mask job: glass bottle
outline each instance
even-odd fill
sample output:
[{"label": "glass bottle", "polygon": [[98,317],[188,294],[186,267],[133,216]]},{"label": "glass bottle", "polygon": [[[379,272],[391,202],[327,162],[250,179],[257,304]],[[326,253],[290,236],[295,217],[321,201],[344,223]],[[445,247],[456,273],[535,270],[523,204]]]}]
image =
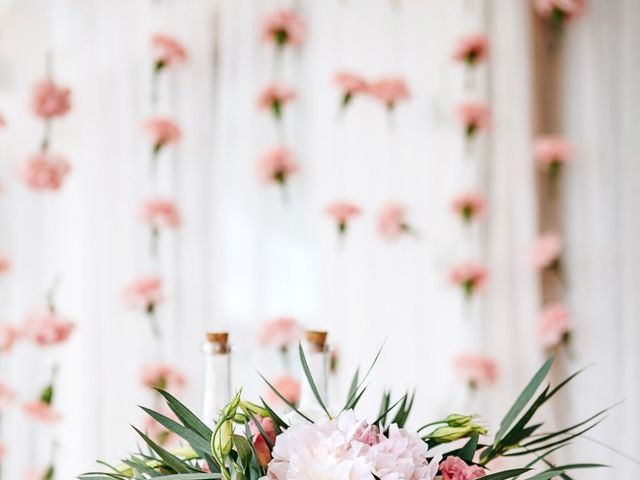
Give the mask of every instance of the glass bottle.
[{"label": "glass bottle", "polygon": [[[306,331],[305,334],[304,350],[310,373],[313,378],[319,394],[325,404],[328,398],[328,350],[326,342],[327,336],[327,331]],[[303,373],[301,380],[300,406],[303,408],[319,408],[319,404],[313,392],[310,387],[306,378]]]},{"label": "glass bottle", "polygon": [[202,419],[208,426],[212,427],[215,423],[221,410],[228,404],[231,399],[231,348],[228,341],[229,336],[227,332],[210,332],[206,334],[206,340],[203,349],[205,356],[205,371],[204,388],[203,411]]}]

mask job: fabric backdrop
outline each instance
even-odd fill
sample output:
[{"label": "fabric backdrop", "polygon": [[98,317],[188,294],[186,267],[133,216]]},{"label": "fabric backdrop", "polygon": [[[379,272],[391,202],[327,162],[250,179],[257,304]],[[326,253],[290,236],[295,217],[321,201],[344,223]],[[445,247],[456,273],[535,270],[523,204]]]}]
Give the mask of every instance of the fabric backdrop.
[{"label": "fabric backdrop", "polygon": [[[150,60],[149,38],[156,30],[174,34],[186,44],[191,58],[186,66],[163,77],[160,110],[171,114],[183,128],[183,141],[161,160],[160,190],[177,198],[185,226],[161,238],[161,269],[168,281],[168,300],[159,313],[164,334],[161,356],[189,374],[188,404],[200,407],[203,362],[200,350],[205,330],[230,329],[234,346],[234,385],[249,384],[249,393],[262,391],[254,370],[270,371],[270,357],[256,347],[254,330],[263,321],[280,314],[294,315],[307,326],[327,329],[341,353],[343,387],[355,366],[366,364],[386,339],[367,405],[372,406],[382,385],[398,391],[416,386],[419,399],[414,418],[435,416],[465,405],[464,392],[450,367],[453,355],[469,349],[490,354],[501,363],[500,381],[475,403],[495,422],[543,358],[533,333],[539,307],[536,275],[528,266],[528,253],[536,233],[531,138],[532,95],[531,16],[529,1],[342,0],[295,2],[310,31],[302,50],[287,53],[276,69],[273,53],[259,41],[260,18],[282,2],[247,0],[131,1],[127,0],[6,0],[0,3],[0,106],[10,125],[0,135],[0,171],[6,187],[0,199],[0,247],[13,260],[12,276],[0,279],[0,316],[18,323],[42,298],[55,277],[61,278],[58,306],[79,325],[69,345],[47,352],[22,344],[0,366],[4,380],[28,398],[47,381],[54,358],[61,366],[57,401],[65,417],[57,429],[59,479],[93,469],[95,459],[116,460],[136,444],[129,423],[141,423],[136,405],[150,400],[139,381],[140,367],[155,354],[145,319],[125,308],[121,292],[128,280],[149,269],[145,231],[136,213],[148,187],[148,143],[140,127],[149,111]],[[566,40],[563,104],[565,135],[577,145],[577,156],[567,172],[565,211],[570,301],[576,327],[569,365],[596,364],[562,401],[572,421],[622,399],[626,399],[592,435],[636,457],[640,456],[638,351],[640,304],[634,289],[640,280],[640,208],[635,198],[640,182],[637,161],[640,100],[635,92],[640,81],[640,5],[634,0],[591,0],[586,15],[570,27]],[[54,126],[55,149],[68,155],[74,169],[62,192],[36,195],[14,180],[16,164],[37,147],[41,127],[27,109],[32,83],[43,75],[45,52],[52,52],[55,77],[73,88],[73,111]],[[284,134],[302,166],[284,206],[278,192],[257,181],[255,162],[261,152],[277,143],[278,135],[267,115],[256,111],[256,94],[275,75],[297,87],[299,97],[286,116]],[[451,61],[451,48],[459,33],[485,29],[492,39],[491,59],[477,79],[471,96],[489,101],[493,111],[492,129],[465,160],[463,139],[451,113],[457,101],[466,98],[464,72]],[[411,101],[399,105],[391,120],[381,106],[358,98],[342,118],[337,118],[339,94],[331,79],[342,68],[370,76],[403,75],[412,89]],[[21,476],[28,467],[47,463],[50,429],[32,425],[18,411],[2,423],[11,452],[3,468],[7,478]],[[450,265],[466,258],[478,258],[490,268],[490,282],[470,308],[446,279]],[[389,245],[375,234],[375,214],[391,198],[406,204],[420,236]],[[469,186],[485,190],[490,212],[479,228],[466,232],[449,210],[450,197]],[[359,203],[365,213],[354,221],[344,244],[337,246],[335,228],[322,211],[336,197]],[[614,464],[618,478],[638,476],[637,465],[583,440],[572,448],[576,459]],[[580,478],[608,478],[609,473],[593,472]]]}]

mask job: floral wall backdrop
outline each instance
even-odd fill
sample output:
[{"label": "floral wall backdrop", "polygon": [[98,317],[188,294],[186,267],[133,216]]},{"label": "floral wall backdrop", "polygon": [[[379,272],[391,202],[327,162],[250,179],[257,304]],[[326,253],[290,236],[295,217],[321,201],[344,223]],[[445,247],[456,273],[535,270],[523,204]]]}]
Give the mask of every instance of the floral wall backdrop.
[{"label": "floral wall backdrop", "polygon": [[[384,359],[375,372],[376,382],[398,391],[417,386],[417,415],[447,413],[452,405],[500,414],[546,353],[537,333],[541,294],[530,252],[538,233],[533,120],[539,99],[534,93],[533,21],[540,21],[530,1],[337,0],[326,2],[230,0],[171,1],[30,0],[0,2],[0,111],[6,124],[0,131],[0,253],[9,261],[0,278],[0,323],[21,326],[57,277],[56,305],[76,326],[63,348],[43,349],[22,340],[0,354],[0,382],[15,391],[15,400],[2,408],[3,476],[18,477],[48,464],[50,434],[58,439],[55,477],[65,479],[92,468],[95,458],[117,458],[134,446],[127,423],[139,425],[143,417],[135,405],[153,401],[139,374],[150,361],[159,360],[184,374],[184,398],[197,409],[201,401],[203,364],[200,348],[207,330],[229,329],[234,347],[234,376],[259,394],[263,389],[254,370],[273,376],[283,373],[276,343],[265,342],[264,327],[291,319],[304,327],[327,329],[340,357],[336,385],[344,387],[353,368],[367,363],[384,341]],[[582,385],[555,407],[583,413],[627,399],[594,436],[630,455],[639,457],[637,364],[638,306],[632,291],[638,280],[635,152],[639,105],[632,93],[640,72],[634,51],[640,19],[637,2],[591,0],[582,14],[563,25],[560,103],[562,133],[573,145],[573,158],[563,171],[564,269],[572,327],[571,348],[558,351],[569,369],[593,362],[595,383]],[[71,89],[71,111],[53,124],[53,145],[72,165],[58,191],[35,193],[20,181],[19,167],[38,145],[43,126],[30,109],[34,83],[42,77],[50,57],[56,81]],[[154,87],[151,78],[156,32],[178,39],[187,53],[184,62],[158,76],[156,112],[168,115],[181,127],[180,141],[163,150],[153,181],[149,172],[150,141],[144,131]],[[126,285],[151,269],[163,272],[163,300],[154,311],[163,335],[154,341],[144,312],[132,310],[122,295]],[[161,232],[155,261],[149,257],[149,224],[141,220],[140,201],[158,191],[179,206],[180,228]],[[55,403],[63,418],[45,433],[26,420],[20,408],[50,380],[52,364],[59,364]],[[617,465],[617,475],[638,473],[635,463],[613,453],[595,460]],[[469,261],[480,264],[487,273],[465,267],[452,277],[452,268]],[[459,363],[459,355],[471,353],[489,362]],[[591,448],[588,441],[573,446],[579,451]],[[480,101],[482,109],[459,106]]]}]

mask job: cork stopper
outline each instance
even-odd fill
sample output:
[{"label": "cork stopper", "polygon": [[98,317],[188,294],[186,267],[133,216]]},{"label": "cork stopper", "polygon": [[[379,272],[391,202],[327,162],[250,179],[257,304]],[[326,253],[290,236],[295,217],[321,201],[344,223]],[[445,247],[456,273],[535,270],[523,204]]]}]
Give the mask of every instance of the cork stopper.
[{"label": "cork stopper", "polygon": [[313,351],[322,352],[324,351],[326,346],[327,332],[325,331],[317,331],[309,330],[305,332],[305,337],[310,347]]},{"label": "cork stopper", "polygon": [[211,344],[215,349],[217,353],[229,353],[229,346],[228,339],[229,335],[228,332],[207,332],[206,335],[207,342]]}]

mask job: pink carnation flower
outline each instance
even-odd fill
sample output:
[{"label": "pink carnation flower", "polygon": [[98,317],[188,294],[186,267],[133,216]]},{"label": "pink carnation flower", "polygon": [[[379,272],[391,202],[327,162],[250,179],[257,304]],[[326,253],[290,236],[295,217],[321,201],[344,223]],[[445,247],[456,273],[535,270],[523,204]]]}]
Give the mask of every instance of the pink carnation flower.
[{"label": "pink carnation flower", "polygon": [[69,338],[75,327],[75,323],[63,317],[47,308],[34,311],[28,315],[25,321],[22,334],[25,338],[30,340],[40,346],[50,346],[59,344],[64,342]]},{"label": "pink carnation flower", "polygon": [[[251,440],[259,462],[262,467],[266,468],[272,458],[269,444],[274,445],[276,438],[276,434],[275,425],[272,419],[268,417],[264,418],[257,416],[256,419],[258,422],[262,431],[258,428],[253,420],[250,423],[250,431],[252,436]],[[263,431],[267,438],[266,440],[262,433]]]},{"label": "pink carnation flower", "polygon": [[170,391],[182,389],[186,383],[185,377],[175,369],[169,365],[162,363],[147,364],[143,368],[141,376],[141,380],[142,384],[149,388],[160,389]]},{"label": "pink carnation flower", "polygon": [[452,210],[466,222],[469,222],[483,215],[485,211],[485,202],[484,198],[481,194],[473,192],[467,192],[454,197],[451,203]]},{"label": "pink carnation flower", "polygon": [[410,91],[404,79],[399,77],[385,77],[370,83],[367,89],[367,93],[384,104],[391,111],[399,101],[410,98]]},{"label": "pink carnation flower", "polygon": [[154,147],[154,154],[157,154],[163,147],[177,142],[181,137],[181,131],[177,124],[171,119],[163,117],[154,117],[147,120],[145,124],[145,129],[150,135],[152,139]]},{"label": "pink carnation flower", "polygon": [[292,88],[285,86],[276,84],[272,84],[263,89],[258,98],[258,108],[265,110],[270,110],[276,119],[280,119],[282,117],[284,105],[294,100],[296,95],[294,90]]},{"label": "pink carnation flower", "polygon": [[304,21],[292,10],[283,8],[275,11],[265,17],[262,26],[262,39],[267,43],[272,43],[281,48],[287,45],[296,46],[300,46],[305,38],[306,28]]},{"label": "pink carnation flower", "polygon": [[440,463],[440,471],[442,475],[442,480],[474,480],[485,476],[485,470],[477,465],[468,465],[460,458],[453,456],[448,456],[444,461]]},{"label": "pink carnation flower", "polygon": [[5,115],[0,114],[0,128],[3,128],[7,126],[7,122],[5,117],[3,116]]},{"label": "pink carnation flower", "polygon": [[379,213],[377,226],[379,234],[386,239],[392,240],[397,238],[404,233],[410,232],[411,228],[406,219],[406,214],[407,210],[405,206],[392,202],[384,206]]},{"label": "pink carnation flower", "polygon": [[498,373],[498,367],[496,362],[491,358],[486,356],[474,354],[460,354],[454,360],[454,366],[459,376],[473,388],[494,384],[497,379]]},{"label": "pink carnation flower", "polygon": [[15,398],[15,392],[6,385],[0,382],[0,410],[5,409]]},{"label": "pink carnation flower", "polygon": [[556,173],[561,167],[561,165],[569,161],[573,154],[573,146],[562,137],[557,135],[547,135],[537,138],[534,144],[534,159],[542,169],[550,173]]},{"label": "pink carnation flower", "polygon": [[9,260],[6,256],[0,255],[0,275],[5,274],[10,271],[11,267],[10,261]]},{"label": "pink carnation flower", "polygon": [[69,88],[56,85],[52,80],[46,79],[39,82],[34,86],[31,104],[33,112],[39,117],[43,119],[51,119],[65,115],[71,109],[70,98],[71,92]]},{"label": "pink carnation flower", "polygon": [[22,407],[25,414],[32,418],[32,419],[46,423],[53,423],[61,419],[60,414],[54,410],[50,404],[44,401],[38,400],[39,401],[25,403]]},{"label": "pink carnation flower", "polygon": [[567,307],[559,303],[555,303],[545,307],[541,313],[538,325],[538,334],[542,347],[549,349],[555,347],[567,341],[571,330],[571,319]]},{"label": "pink carnation flower", "polygon": [[[298,404],[300,397],[300,391],[301,389],[299,381],[293,376],[286,374],[275,378],[270,382],[279,393],[290,403],[294,405]],[[271,388],[268,388],[265,393],[265,398],[268,404],[277,409],[285,408],[286,404],[275,394]]]},{"label": "pink carnation flower", "polygon": [[188,57],[186,49],[183,46],[176,38],[163,34],[155,34],[152,38],[151,42],[155,53],[155,69],[158,71],[165,67],[169,67],[186,62]]},{"label": "pink carnation flower", "polygon": [[5,353],[11,350],[16,341],[20,338],[20,331],[13,326],[9,324],[0,324],[0,353]]},{"label": "pink carnation flower", "polygon": [[328,206],[325,211],[331,217],[335,220],[340,234],[344,234],[347,230],[348,222],[354,217],[361,213],[361,209],[357,206],[348,202],[342,201],[336,201]]},{"label": "pink carnation flower", "polygon": [[535,0],[534,6],[537,13],[544,18],[562,24],[565,20],[569,21],[573,20],[579,16],[584,12],[586,5],[586,0]]},{"label": "pink carnation flower", "polygon": [[487,58],[489,44],[488,37],[483,33],[474,33],[459,38],[455,47],[453,54],[453,58],[458,61],[463,62],[471,66],[483,61]]},{"label": "pink carnation flower", "polygon": [[6,456],[7,452],[7,448],[5,444],[6,443],[0,442],[0,460],[4,459]]},{"label": "pink carnation flower", "polygon": [[469,139],[473,138],[475,134],[488,128],[490,121],[490,111],[488,106],[482,103],[476,102],[465,102],[458,105],[456,109],[456,114],[459,120],[462,124],[464,128],[465,134]]},{"label": "pink carnation flower", "polygon": [[472,262],[468,262],[456,266],[450,271],[449,278],[452,283],[461,287],[468,298],[472,296],[475,291],[483,286],[486,281],[487,275],[487,270],[482,265]]},{"label": "pink carnation flower", "polygon": [[291,152],[286,147],[276,147],[266,152],[260,157],[258,165],[259,175],[263,181],[278,183],[281,187],[285,185],[290,175],[298,172],[299,166],[295,161]]},{"label": "pink carnation flower", "polygon": [[66,177],[71,172],[71,166],[65,158],[45,151],[41,151],[32,155],[19,165],[17,173],[20,180],[24,182],[26,186],[35,191],[56,191],[61,188]]},{"label": "pink carnation flower", "polygon": [[345,71],[341,71],[336,74],[334,81],[342,91],[341,107],[344,108],[348,105],[356,94],[367,93],[369,86],[367,81],[362,77],[353,73]]},{"label": "pink carnation flower", "polygon": [[537,239],[533,247],[531,254],[531,261],[534,268],[538,271],[557,267],[562,252],[563,244],[562,239],[559,234],[552,232],[547,232],[540,235]]},{"label": "pink carnation flower", "polygon": [[178,209],[175,203],[171,200],[159,197],[155,197],[146,200],[143,204],[141,213],[143,221],[149,225],[153,229],[157,230],[163,228],[171,228],[175,229],[179,227],[181,223],[181,217]]},{"label": "pink carnation flower", "polygon": [[162,278],[156,275],[144,277],[136,279],[125,288],[124,295],[125,300],[132,309],[142,310],[149,314],[153,313],[157,305],[164,300],[163,287],[163,283]]},{"label": "pink carnation flower", "polygon": [[262,346],[271,346],[281,350],[286,350],[289,346],[299,342],[302,337],[304,329],[294,318],[288,317],[279,317],[262,324],[258,331],[258,340]]}]

